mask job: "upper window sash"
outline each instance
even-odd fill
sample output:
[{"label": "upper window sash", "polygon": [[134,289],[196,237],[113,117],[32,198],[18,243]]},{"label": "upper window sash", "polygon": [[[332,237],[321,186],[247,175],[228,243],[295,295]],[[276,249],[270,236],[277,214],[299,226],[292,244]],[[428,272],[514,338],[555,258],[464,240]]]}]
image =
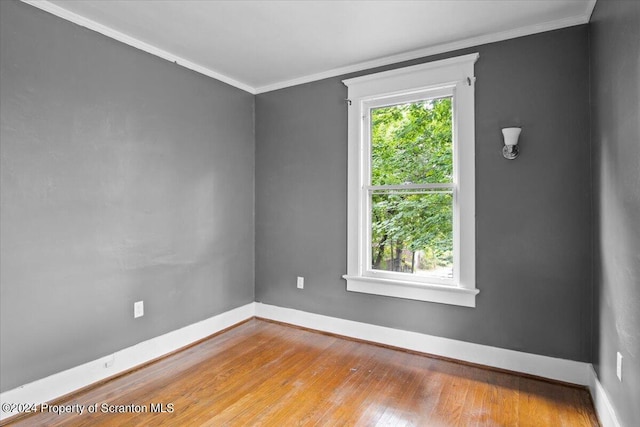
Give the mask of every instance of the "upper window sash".
[{"label": "upper window sash", "polygon": [[[379,96],[362,100],[361,109],[363,113],[360,142],[363,155],[362,173],[363,177],[362,186],[371,185],[371,166],[372,156],[371,149],[372,111],[379,108],[412,103],[443,98],[453,98],[455,104],[455,86],[439,86],[435,88],[425,89],[407,94],[386,96]],[[455,146],[456,132],[454,119],[453,128],[453,142]],[[454,174],[452,178],[455,184],[455,159],[454,162]]]}]

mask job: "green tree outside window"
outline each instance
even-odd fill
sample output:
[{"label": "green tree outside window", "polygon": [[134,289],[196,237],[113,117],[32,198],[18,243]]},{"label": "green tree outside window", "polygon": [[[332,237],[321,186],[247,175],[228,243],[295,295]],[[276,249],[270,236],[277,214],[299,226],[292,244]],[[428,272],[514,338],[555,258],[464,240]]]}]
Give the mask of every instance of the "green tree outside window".
[{"label": "green tree outside window", "polygon": [[[451,276],[453,263],[453,196],[450,189],[413,189],[402,190],[375,189],[371,195],[371,261],[373,269],[418,274],[434,274]],[[452,98],[446,97],[371,109],[371,186],[378,186],[414,184],[451,184],[453,177],[452,120]]]}]

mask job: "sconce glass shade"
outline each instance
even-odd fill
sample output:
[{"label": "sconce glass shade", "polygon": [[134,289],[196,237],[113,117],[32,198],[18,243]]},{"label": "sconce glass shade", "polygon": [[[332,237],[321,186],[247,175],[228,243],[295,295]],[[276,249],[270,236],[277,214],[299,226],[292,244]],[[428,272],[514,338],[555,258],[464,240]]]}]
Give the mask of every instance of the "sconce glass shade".
[{"label": "sconce glass shade", "polygon": [[511,160],[516,158],[519,154],[518,143],[518,139],[521,132],[521,128],[517,127],[512,127],[508,128],[503,128],[502,131],[504,139],[505,146],[503,148],[503,156],[507,159]]}]

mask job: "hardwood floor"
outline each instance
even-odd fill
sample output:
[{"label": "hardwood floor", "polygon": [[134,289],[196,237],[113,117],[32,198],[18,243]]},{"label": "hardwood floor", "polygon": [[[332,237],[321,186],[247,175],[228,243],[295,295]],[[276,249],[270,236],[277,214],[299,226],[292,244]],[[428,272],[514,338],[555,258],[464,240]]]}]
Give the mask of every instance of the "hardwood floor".
[{"label": "hardwood floor", "polygon": [[[130,426],[166,425],[177,426],[278,426],[305,425],[330,426],[409,426],[599,426],[588,391],[585,389],[373,345],[257,319],[252,320],[140,369],[59,401],[56,405],[83,405],[83,414],[59,414],[43,412],[17,420],[9,425],[86,426],[107,425]],[[104,412],[109,409],[126,411],[122,413]],[[96,404],[96,412],[89,413],[88,408]],[[161,408],[166,412],[152,412]]]}]

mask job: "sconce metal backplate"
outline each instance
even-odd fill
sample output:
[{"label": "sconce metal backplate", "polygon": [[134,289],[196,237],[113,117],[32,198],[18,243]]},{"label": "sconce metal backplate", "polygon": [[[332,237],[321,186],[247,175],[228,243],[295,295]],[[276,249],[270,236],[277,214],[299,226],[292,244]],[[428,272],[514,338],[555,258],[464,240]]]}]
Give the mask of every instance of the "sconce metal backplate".
[{"label": "sconce metal backplate", "polygon": [[518,155],[519,154],[519,150],[517,145],[505,145],[502,150],[502,151],[504,158],[511,160],[515,159]]}]

